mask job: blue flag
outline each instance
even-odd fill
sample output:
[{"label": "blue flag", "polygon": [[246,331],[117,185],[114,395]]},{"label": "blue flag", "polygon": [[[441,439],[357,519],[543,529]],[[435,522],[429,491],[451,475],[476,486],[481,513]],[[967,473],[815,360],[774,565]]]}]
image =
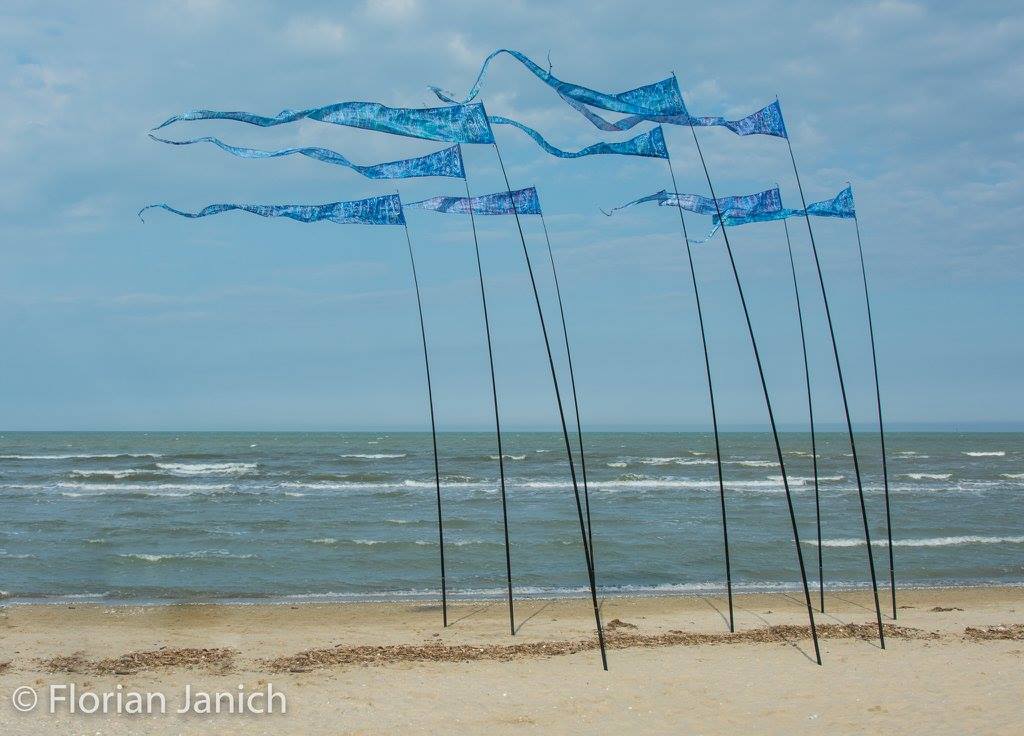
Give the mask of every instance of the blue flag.
[{"label": "blue flag", "polygon": [[341,154],[329,149],[314,147],[298,147],[267,151],[233,146],[213,137],[203,137],[179,141],[168,140],[149,134],[153,140],[173,145],[189,145],[197,143],[210,143],[231,154],[242,158],[253,159],[275,158],[297,154],[328,163],[347,167],[370,179],[395,179],[436,176],[442,177],[465,178],[462,156],[458,145],[447,148],[419,157],[372,165],[356,165]]},{"label": "blue flag", "polygon": [[[621,93],[604,93],[557,79],[549,70],[544,70],[521,53],[501,48],[486,57],[476,81],[467,96],[460,101],[437,87],[430,87],[438,97],[446,102],[470,102],[479,94],[489,63],[500,54],[508,54],[517,60],[600,130],[611,132],[623,132],[642,122],[651,122],[676,125],[713,126],[724,127],[740,135],[759,134],[787,138],[787,133],[778,101],[746,117],[733,121],[720,116],[692,116],[687,110],[675,76]],[[609,121],[594,113],[589,107],[628,114],[619,121]]]},{"label": "blue flag", "polygon": [[741,217],[761,215],[778,212],[782,207],[779,189],[775,187],[771,189],[747,195],[734,195],[717,198],[717,208],[715,199],[701,195],[691,194],[669,193],[665,190],[634,200],[604,213],[610,216],[612,212],[646,202],[656,202],[661,206],[674,206],[699,214],[716,215],[720,210],[724,216],[728,217]]},{"label": "blue flag", "polygon": [[[802,217],[806,215],[850,219],[856,217],[852,189],[849,185],[833,198],[809,204],[806,210],[782,208],[773,212],[766,212],[742,214],[724,214],[724,221],[726,226],[734,226],[760,222],[780,220],[795,217]],[[694,243],[705,243],[716,234],[722,223],[716,214],[713,218],[714,228],[703,240],[690,240]]]},{"label": "blue flag", "polygon": [[453,214],[470,214],[471,209],[473,215],[542,215],[539,199],[535,187],[511,191],[511,198],[508,191],[476,196],[471,198],[439,196],[406,204],[405,208],[415,208]]},{"label": "blue flag", "polygon": [[672,115],[631,115],[614,122],[607,121],[584,106],[563,97],[563,100],[579,112],[598,129],[610,132],[620,132],[628,130],[640,123],[647,122],[687,126],[691,123],[696,127],[724,127],[741,136],[760,134],[783,138],[789,138],[778,100],[752,114],[736,120],[729,120],[720,116],[709,116],[695,117],[686,112]]},{"label": "blue flag", "polygon": [[430,108],[391,108],[378,103],[364,102],[343,102],[320,107],[301,110],[285,110],[272,118],[247,112],[229,111],[195,110],[171,117],[154,130],[182,121],[209,120],[231,120],[264,127],[269,127],[292,122],[306,118],[328,123],[423,139],[459,143],[493,143],[494,139],[483,106],[478,104]]},{"label": "blue flag", "polygon": [[240,204],[218,204],[210,205],[197,212],[192,213],[179,210],[164,204],[150,205],[139,211],[138,215],[142,220],[142,213],[149,209],[160,208],[187,218],[198,218],[233,210],[241,210],[264,217],[284,217],[307,223],[321,221],[328,221],[341,224],[394,225],[405,225],[401,201],[397,193],[352,201],[344,201],[318,205],[262,205]]},{"label": "blue flag", "polygon": [[489,116],[492,124],[511,125],[523,131],[548,153],[561,158],[578,158],[591,155],[606,154],[632,155],[667,159],[669,156],[663,133],[663,129],[659,126],[628,140],[619,142],[599,142],[574,152],[561,150],[551,145],[536,131],[514,120],[499,116]]},{"label": "blue flag", "polygon": [[432,85],[431,90],[443,101],[458,104],[468,103],[478,96],[489,64],[497,56],[504,53],[516,59],[538,78],[565,99],[611,111],[632,114],[676,114],[686,112],[675,79],[671,77],[664,80],[620,93],[605,93],[560,80],[519,52],[506,49],[498,49],[489,55],[484,61],[477,79],[464,100],[455,100],[453,94]]}]

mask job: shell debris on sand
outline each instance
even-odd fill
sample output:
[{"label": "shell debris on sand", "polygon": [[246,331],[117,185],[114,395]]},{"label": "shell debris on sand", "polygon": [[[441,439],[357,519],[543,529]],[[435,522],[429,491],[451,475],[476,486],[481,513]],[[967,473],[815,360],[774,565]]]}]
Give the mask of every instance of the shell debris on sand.
[{"label": "shell debris on sand", "polygon": [[80,653],[64,656],[59,656],[37,660],[49,672],[103,674],[133,674],[143,670],[149,670],[161,667],[202,667],[222,673],[231,670],[237,651],[226,648],[184,648],[176,649],[164,648],[160,650],[132,652],[115,657],[96,660],[87,659]]},{"label": "shell debris on sand", "polygon": [[1010,640],[1024,640],[1024,624],[1015,624],[1007,625],[997,625],[981,627],[966,627],[964,634],[964,638],[968,640],[977,641]]},{"label": "shell debris on sand", "polygon": [[[291,672],[343,665],[381,665],[400,662],[461,662],[487,660],[508,661],[525,658],[574,654],[595,649],[598,645],[596,639],[580,639],[501,645],[447,645],[432,643],[421,645],[343,646],[321,649],[309,649],[295,654],[262,661],[261,665],[271,672]],[[728,634],[673,631],[660,634],[620,633],[620,629],[633,626],[621,621],[613,627],[607,627],[606,643],[609,649],[619,649],[742,643],[782,643],[795,639],[811,638],[809,626],[783,625]],[[828,624],[817,627],[819,638],[872,640],[878,633],[874,624]],[[939,634],[903,626],[885,625],[886,636],[893,639],[937,639]]]}]

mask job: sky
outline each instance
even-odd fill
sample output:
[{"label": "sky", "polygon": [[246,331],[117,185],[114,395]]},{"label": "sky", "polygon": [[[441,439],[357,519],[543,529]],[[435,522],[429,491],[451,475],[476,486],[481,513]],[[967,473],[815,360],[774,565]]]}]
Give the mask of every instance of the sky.
[{"label": "sky", "polygon": [[[1018,2],[647,2],[635,8],[609,2],[235,2],[228,0],[65,3],[14,2],[0,7],[0,346],[0,428],[11,430],[272,430],[421,429],[428,428],[421,347],[404,236],[400,229],[272,221],[237,213],[191,221],[154,211],[142,224],[134,213],[153,201],[193,210],[214,202],[319,203],[393,192],[397,187],[303,157],[247,162],[207,146],[173,147],[148,140],[147,131],[173,114],[200,107],[266,113],[352,99],[415,107],[437,104],[427,85],[467,91],[487,53],[501,47],[522,51],[566,80],[614,93],[676,73],[691,113],[741,117],[780,97],[808,200],[829,198],[849,180],[854,186],[870,281],[886,419],[893,429],[1024,427],[1021,223],[1024,213],[1024,10]],[[701,430],[710,424],[692,288],[675,210],[648,205],[606,217],[598,211],[671,186],[664,161],[608,156],[566,161],[550,157],[516,129],[495,131],[513,185],[538,187],[559,271],[586,429]],[[416,211],[408,216],[422,283],[439,430],[487,429],[494,420],[470,223],[461,217]],[[508,429],[556,429],[552,384],[519,239],[511,217],[479,223],[502,415]],[[766,222],[732,230],[731,238],[780,423],[795,430],[806,425],[803,367],[783,226]],[[725,429],[765,428],[765,409],[732,275],[720,238],[695,250],[721,421]],[[865,428],[874,420],[874,387],[853,224],[819,218],[814,225],[855,421]],[[217,135],[233,144],[261,148],[317,144],[365,164],[427,153],[444,145],[306,121],[265,130],[226,122],[184,123],[162,131],[173,136]],[[630,136],[600,133],[507,56],[494,63],[481,96],[490,113],[522,120],[565,149]],[[707,128],[699,132],[717,194],[748,193],[779,183],[786,206],[800,206],[785,141]],[[839,426],[842,406],[805,224],[790,221],[806,320],[816,412],[822,423]],[[669,126],[666,134],[681,192],[708,193],[688,129]],[[550,270],[538,221],[525,217],[524,226],[550,325],[558,333]],[[492,147],[469,146],[465,158],[474,194],[504,188]],[[397,181],[403,199],[463,192],[450,179]],[[709,218],[688,215],[690,233],[706,232]]]}]

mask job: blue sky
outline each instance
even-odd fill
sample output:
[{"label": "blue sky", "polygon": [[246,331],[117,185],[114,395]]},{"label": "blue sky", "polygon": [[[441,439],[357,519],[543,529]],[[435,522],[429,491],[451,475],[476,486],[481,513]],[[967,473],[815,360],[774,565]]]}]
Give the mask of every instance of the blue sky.
[{"label": "blue sky", "polygon": [[[3,261],[0,271],[0,426],[10,429],[279,429],[424,428],[425,406],[418,328],[401,230],[269,221],[236,213],[194,222],[156,213],[141,225],[134,212],[152,201],[193,209],[214,202],[325,202],[393,191],[395,186],[302,158],[244,162],[207,147],[174,148],[149,141],[147,130],[173,113],[200,107],[264,112],[355,99],[407,107],[434,104],[427,84],[465,91],[487,52],[505,46],[551,62],[559,77],[614,92],[677,73],[691,112],[742,116],[780,96],[809,199],[829,197],[850,179],[855,187],[872,285],[885,399],[893,426],[1020,425],[1024,259],[1020,253],[1024,148],[1024,15],[1018,3],[788,2],[643,3],[642,12],[619,3],[446,2],[280,3],[191,0],[147,3],[5,3],[0,13],[0,197]],[[709,422],[699,338],[676,212],[640,206],[609,219],[597,210],[670,186],[663,161],[604,156],[566,162],[546,155],[517,130],[496,131],[514,186],[538,186],[559,262],[586,426],[594,428],[703,428]],[[418,251],[440,429],[486,428],[490,421],[486,357],[468,221],[415,212],[409,224]],[[549,376],[513,220],[493,217],[479,232],[491,294],[502,409],[509,427],[555,428]],[[733,241],[781,420],[794,428],[805,420],[799,343],[781,223],[735,229]],[[721,240],[697,252],[723,425],[763,426],[765,411]],[[871,421],[873,390],[852,223],[815,222],[857,421]],[[266,148],[301,144],[328,146],[363,164],[429,152],[439,145],[307,122],[265,130],[226,123],[193,123],[169,129],[174,136],[217,135],[235,144]],[[491,113],[521,119],[564,148],[596,142],[598,132],[507,57],[494,65],[482,97]],[[719,194],[757,191],[779,182],[787,205],[798,203],[784,142],[706,129],[701,137]],[[804,229],[793,229],[807,311],[818,411],[824,421],[839,422],[842,411]],[[667,134],[681,191],[707,193],[688,131],[672,127]],[[476,193],[501,187],[492,149],[475,146],[465,155]],[[450,181],[400,182],[403,198],[459,192]],[[538,260],[544,253],[538,222],[528,222],[527,237]],[[690,231],[703,232],[708,220],[691,216]],[[552,297],[549,274],[541,270],[545,300]]]}]

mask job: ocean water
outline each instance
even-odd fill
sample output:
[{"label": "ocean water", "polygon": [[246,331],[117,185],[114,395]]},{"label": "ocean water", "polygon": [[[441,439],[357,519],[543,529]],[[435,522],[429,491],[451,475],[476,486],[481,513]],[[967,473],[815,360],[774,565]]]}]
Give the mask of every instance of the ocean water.
[{"label": "ocean water", "polygon": [[[117,602],[397,599],[438,597],[438,542],[430,435],[422,433],[6,433],[0,436],[0,593],[5,602],[80,599]],[[711,435],[693,433],[596,433],[585,436],[599,588],[606,594],[721,591],[724,584],[720,514]],[[894,433],[888,436],[897,578],[905,585],[1024,584],[1024,434]],[[505,437],[512,562],[517,596],[579,594],[587,583],[580,534],[561,434],[511,433]],[[439,436],[449,589],[456,598],[503,595],[504,554],[493,434],[445,433]],[[768,435],[732,433],[723,436],[734,580],[738,590],[795,588],[800,582],[779,470]],[[829,433],[819,438],[825,584],[840,587],[862,587],[869,580],[852,463],[845,434]],[[809,436],[790,432],[782,436],[810,579],[818,579]],[[884,512],[877,435],[858,437],[880,581],[887,578]]]}]

